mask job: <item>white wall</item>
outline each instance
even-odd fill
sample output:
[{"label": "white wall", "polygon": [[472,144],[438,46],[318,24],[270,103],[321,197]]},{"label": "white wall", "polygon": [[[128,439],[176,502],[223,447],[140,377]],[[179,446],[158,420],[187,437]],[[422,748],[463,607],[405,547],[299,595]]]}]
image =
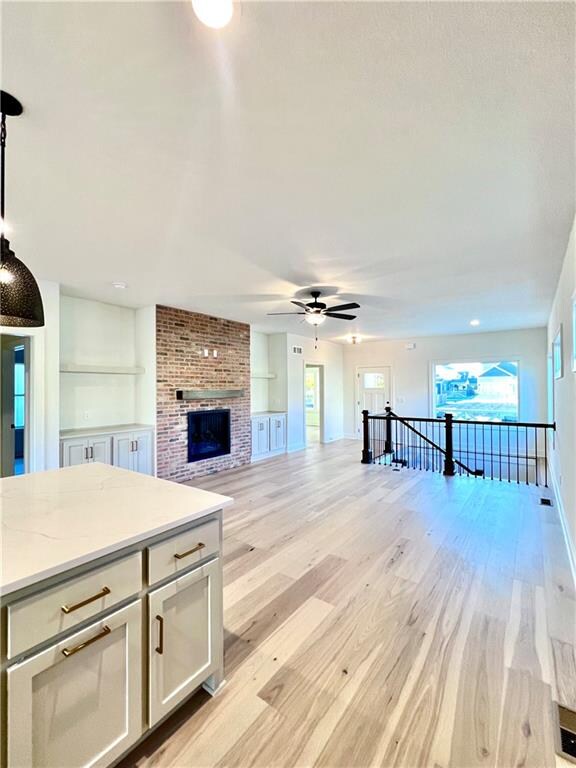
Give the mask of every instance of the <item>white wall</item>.
[{"label": "white wall", "polygon": [[62,373],[60,378],[61,412],[60,424],[62,429],[105,426],[130,423],[155,423],[155,307],[149,307],[138,310],[74,297],[62,296],[60,321],[61,335],[61,363],[66,363],[120,366],[144,365],[146,372],[143,376],[112,374],[92,374]]},{"label": "white wall", "polygon": [[29,471],[37,471],[59,467],[59,441],[60,397],[59,392],[60,300],[59,285],[53,282],[39,281],[39,286],[44,306],[45,326],[41,328],[22,328],[0,327],[0,333],[30,337],[31,341],[30,356],[31,380],[30,390]]},{"label": "white wall", "polygon": [[136,400],[135,404],[136,422],[155,426],[157,405],[156,390],[156,306],[139,308],[135,313],[135,349],[136,365],[144,368],[144,373],[136,376]]},{"label": "white wall", "polygon": [[560,501],[568,536],[571,542],[573,558],[576,551],[576,373],[573,369],[574,334],[572,312],[572,304],[576,296],[576,220],[575,218],[548,325],[548,353],[550,354],[552,343],[561,324],[563,332],[563,377],[552,382],[553,390],[554,415],[557,425],[557,430],[553,447],[550,456],[550,461],[555,488]]},{"label": "white wall", "polygon": [[[370,365],[390,366],[392,370],[392,406],[400,416],[431,416],[431,386],[432,378],[431,365],[436,362],[519,360],[520,410],[520,419],[528,421],[546,421],[546,329],[532,329],[530,330],[454,335],[361,343],[344,347],[344,432],[346,436],[357,437],[356,367]],[[414,349],[405,349],[408,342],[416,344]]]},{"label": "white wall", "polygon": [[268,341],[269,337],[267,334],[258,332],[251,330],[250,356],[251,376],[251,411],[256,412],[267,411],[269,408],[269,380],[258,378],[259,374],[260,375],[269,373],[269,354]]},{"label": "white wall", "polygon": [[[342,345],[327,341],[319,341],[317,351],[312,339],[292,334],[274,334],[269,336],[269,350],[270,372],[276,374],[276,378],[270,381],[269,392],[269,406],[271,410],[287,410],[287,446],[289,451],[303,449],[306,444],[304,394],[304,369],[306,364],[315,364],[323,366],[324,372],[324,425],[323,442],[331,442],[343,437],[343,400],[342,396],[343,374],[343,349]],[[303,354],[295,354],[292,350],[293,346],[303,347]]]}]

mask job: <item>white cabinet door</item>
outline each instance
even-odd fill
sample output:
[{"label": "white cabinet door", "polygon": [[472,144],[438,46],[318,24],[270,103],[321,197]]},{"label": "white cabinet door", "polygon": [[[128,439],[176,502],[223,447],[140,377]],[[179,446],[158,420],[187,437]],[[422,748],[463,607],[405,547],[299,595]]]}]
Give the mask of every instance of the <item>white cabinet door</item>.
[{"label": "white cabinet door", "polygon": [[222,667],[223,640],[222,633],[222,590],[220,561],[217,559],[173,581],[149,594],[149,684],[150,726],[155,724],[211,675]]},{"label": "white cabinet door", "polygon": [[133,440],[131,433],[120,433],[113,436],[113,464],[118,467],[129,470],[133,469],[133,460],[132,456]]},{"label": "white cabinet door", "polygon": [[284,414],[270,416],[270,451],[278,451],[283,450],[286,446],[286,418]]},{"label": "white cabinet door", "polygon": [[88,442],[89,453],[90,461],[99,462],[108,464],[112,464],[111,437],[107,435],[105,436],[98,436],[90,438]]},{"label": "white cabinet door", "polygon": [[75,466],[89,462],[89,444],[86,438],[70,438],[61,441],[61,467]]},{"label": "white cabinet door", "polygon": [[252,419],[253,447],[253,455],[258,456],[268,453],[270,449],[270,421],[269,417],[256,417]]},{"label": "white cabinet door", "polygon": [[133,454],[133,469],[135,471],[150,475],[153,474],[153,454],[152,433],[146,432],[137,432],[133,434],[134,447]]},{"label": "white cabinet door", "polygon": [[36,655],[8,669],[8,768],[77,768],[107,766],[136,741],[142,733],[142,662],[141,601],[137,601]]}]

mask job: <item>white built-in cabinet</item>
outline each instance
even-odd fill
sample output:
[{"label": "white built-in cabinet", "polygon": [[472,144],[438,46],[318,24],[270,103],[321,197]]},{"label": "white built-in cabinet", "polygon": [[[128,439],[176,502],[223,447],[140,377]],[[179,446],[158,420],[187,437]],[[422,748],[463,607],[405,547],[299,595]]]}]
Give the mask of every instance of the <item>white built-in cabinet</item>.
[{"label": "white built-in cabinet", "polygon": [[145,429],[123,430],[104,432],[100,434],[83,434],[71,435],[65,432],[61,438],[61,466],[65,467],[88,463],[97,462],[105,463],[145,474],[154,474],[154,452],[153,429]]},{"label": "white built-in cabinet", "polygon": [[8,668],[8,767],[50,767],[107,766],[129,748],[142,734],[142,646],[141,601],[138,600],[23,661]]},{"label": "white built-in cabinet", "polygon": [[252,432],[252,459],[256,460],[269,457],[286,451],[286,413],[269,412],[262,414],[255,414],[251,416]]},{"label": "white built-in cabinet", "polygon": [[110,436],[103,435],[89,438],[83,438],[81,437],[63,440],[61,446],[61,466],[72,466],[85,463],[100,462],[109,464],[112,463],[112,444]]},{"label": "white built-in cabinet", "polygon": [[153,457],[152,434],[150,431],[136,431],[129,433],[121,433],[112,435],[113,455],[113,464],[118,467],[147,474],[153,474],[153,466],[152,461]]}]

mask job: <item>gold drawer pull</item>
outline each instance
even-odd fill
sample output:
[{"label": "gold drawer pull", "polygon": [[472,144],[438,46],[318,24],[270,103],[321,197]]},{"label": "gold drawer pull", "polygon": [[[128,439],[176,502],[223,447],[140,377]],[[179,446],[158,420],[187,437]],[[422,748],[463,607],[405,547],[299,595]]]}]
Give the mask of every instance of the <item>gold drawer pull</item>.
[{"label": "gold drawer pull", "polygon": [[162,616],[156,614],[156,619],[159,623],[159,635],[158,644],[155,649],[156,653],[163,654],[164,648],[164,620]]},{"label": "gold drawer pull", "polygon": [[179,560],[184,558],[191,554],[192,554],[206,547],[205,543],[199,542],[199,543],[186,552],[174,554],[174,558]]},{"label": "gold drawer pull", "polygon": [[98,640],[110,634],[112,630],[106,625],[104,625],[101,632],[92,638],[81,643],[74,647],[69,649],[65,647],[62,651],[62,653],[66,658],[71,656],[92,644]]},{"label": "gold drawer pull", "polygon": [[68,614],[82,607],[107,595],[111,593],[111,590],[106,586],[104,586],[101,591],[94,595],[80,602],[70,606],[66,605],[61,606],[62,613]]}]

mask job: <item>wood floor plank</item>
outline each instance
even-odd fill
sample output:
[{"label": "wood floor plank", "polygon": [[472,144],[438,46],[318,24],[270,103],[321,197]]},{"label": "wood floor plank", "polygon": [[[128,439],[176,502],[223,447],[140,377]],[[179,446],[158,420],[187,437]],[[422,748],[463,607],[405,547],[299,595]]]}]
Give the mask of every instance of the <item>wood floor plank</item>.
[{"label": "wood floor plank", "polygon": [[513,669],[508,671],[499,746],[497,765],[509,768],[554,768],[555,763],[553,735],[551,690],[549,686],[533,678],[529,672]]},{"label": "wood floor plank", "polygon": [[200,692],[120,765],[142,768],[313,768],[479,768],[547,768],[555,765],[550,706],[552,695],[570,707],[576,706],[576,596],[556,508],[538,505],[541,488],[360,464],[358,442],[342,441],[196,480],[194,485],[234,496],[235,504],[224,513],[224,602],[226,687],[214,700]]}]

